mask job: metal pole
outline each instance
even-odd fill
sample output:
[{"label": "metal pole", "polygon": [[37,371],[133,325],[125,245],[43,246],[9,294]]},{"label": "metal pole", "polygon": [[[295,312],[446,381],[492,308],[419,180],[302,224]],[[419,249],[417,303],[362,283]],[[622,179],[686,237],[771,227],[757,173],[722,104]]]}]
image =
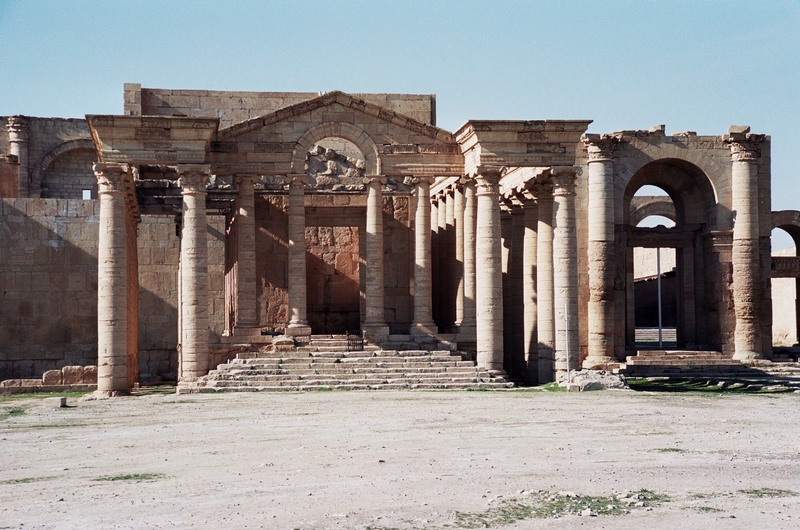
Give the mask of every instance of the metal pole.
[{"label": "metal pole", "polygon": [[657,284],[658,306],[658,333],[659,349],[663,349],[662,314],[662,297],[660,255],[660,247],[656,247],[657,255]]}]

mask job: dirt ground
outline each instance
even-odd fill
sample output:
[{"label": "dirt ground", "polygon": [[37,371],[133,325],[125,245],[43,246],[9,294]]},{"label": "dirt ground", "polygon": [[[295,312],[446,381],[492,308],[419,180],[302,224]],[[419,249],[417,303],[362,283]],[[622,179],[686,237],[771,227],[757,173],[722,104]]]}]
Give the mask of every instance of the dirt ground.
[{"label": "dirt ground", "polygon": [[351,392],[272,394],[183,395],[160,394],[95,401],[68,398],[68,408],[57,408],[51,398],[0,399],[0,528],[382,528],[553,528],[800,528],[800,394],[760,395],[659,394],[618,391],[575,393],[543,392]]}]

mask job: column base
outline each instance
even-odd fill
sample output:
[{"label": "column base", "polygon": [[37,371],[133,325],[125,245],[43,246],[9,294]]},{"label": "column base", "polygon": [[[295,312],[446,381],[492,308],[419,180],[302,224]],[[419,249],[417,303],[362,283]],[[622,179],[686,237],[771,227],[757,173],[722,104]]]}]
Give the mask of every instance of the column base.
[{"label": "column base", "polygon": [[311,330],[310,326],[306,323],[289,323],[286,327],[284,331],[285,335],[290,337],[307,336],[311,336]]},{"label": "column base", "polygon": [[418,323],[414,322],[410,327],[410,334],[414,337],[436,337],[438,334],[438,327],[433,322],[427,323]]},{"label": "column base", "polygon": [[616,359],[606,356],[590,356],[583,360],[582,367],[584,369],[601,370],[606,369],[608,365],[617,364],[619,363]]},{"label": "column base", "polygon": [[118,397],[130,396],[131,392],[128,390],[95,390],[92,394],[90,399],[94,400],[98,400],[107,399]]},{"label": "column base", "polygon": [[767,359],[767,357],[760,353],[755,351],[741,351],[737,350],[734,354],[732,358],[735,360],[743,361],[743,362],[755,360]]},{"label": "column base", "polygon": [[378,344],[387,340],[389,336],[389,326],[384,323],[364,323],[362,326],[364,337],[370,342]]}]

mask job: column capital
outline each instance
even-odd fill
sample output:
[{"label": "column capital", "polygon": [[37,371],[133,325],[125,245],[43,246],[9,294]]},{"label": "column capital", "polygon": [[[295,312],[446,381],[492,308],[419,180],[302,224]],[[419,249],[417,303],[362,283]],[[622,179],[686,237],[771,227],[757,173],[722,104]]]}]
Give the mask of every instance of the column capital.
[{"label": "column capital", "polygon": [[298,186],[307,187],[308,180],[308,176],[304,173],[298,173],[294,174],[287,174],[284,179],[284,183],[289,187]]},{"label": "column capital", "polygon": [[234,181],[237,185],[248,184],[252,184],[260,177],[255,174],[237,174],[234,179]]},{"label": "column capital", "polygon": [[747,162],[756,161],[761,155],[761,145],[766,139],[766,135],[750,133],[750,126],[732,126],[728,128],[728,133],[722,137],[723,142],[729,144],[731,151],[732,162]]},{"label": "column capital", "polygon": [[366,175],[363,179],[363,183],[368,186],[372,185],[376,185],[382,186],[386,184],[387,180],[386,176],[382,175]]},{"label": "column capital", "polygon": [[410,182],[418,187],[421,184],[425,184],[430,185],[435,182],[435,177],[429,176],[412,176]]},{"label": "column capital", "polygon": [[9,133],[9,141],[14,141],[18,142],[23,141],[27,141],[28,137],[29,125],[27,117],[18,115],[8,117],[6,123],[6,128]]},{"label": "column capital", "polygon": [[553,184],[553,195],[556,196],[575,195],[575,183],[578,171],[576,167],[570,166],[557,167],[559,166],[551,168],[551,177]]},{"label": "column capital", "polygon": [[499,194],[499,183],[502,173],[502,169],[498,167],[492,167],[480,166],[474,179],[478,190],[478,194],[485,194],[490,193],[495,194]]},{"label": "column capital", "polygon": [[589,157],[588,163],[599,162],[604,162],[612,160],[614,148],[621,141],[618,137],[606,134],[586,134],[581,137],[581,140],[587,149]]},{"label": "column capital", "polygon": [[127,176],[130,171],[130,167],[126,164],[112,163],[93,163],[93,170],[96,176],[98,183],[98,193],[121,193],[126,191],[126,186],[125,184]]},{"label": "column capital", "polygon": [[177,170],[179,177],[179,184],[182,194],[193,193],[206,193],[210,182],[210,166],[205,164],[182,164],[177,166]]}]

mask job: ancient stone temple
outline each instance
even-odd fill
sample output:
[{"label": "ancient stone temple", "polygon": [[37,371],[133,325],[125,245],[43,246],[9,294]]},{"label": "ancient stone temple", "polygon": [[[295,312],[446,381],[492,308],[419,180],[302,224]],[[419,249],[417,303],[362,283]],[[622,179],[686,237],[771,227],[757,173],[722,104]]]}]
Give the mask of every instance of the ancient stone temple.
[{"label": "ancient stone temple", "polygon": [[[97,388],[106,394],[124,393],[140,381],[175,380],[189,387],[232,358],[270,351],[314,352],[313,343],[349,334],[377,352],[445,351],[491,376],[529,383],[553,381],[569,370],[614,367],[643,348],[637,329],[633,249],[669,249],[675,254],[670,291],[672,346],[686,352],[714,352],[733,360],[767,359],[771,354],[771,277],[800,275],[797,258],[770,256],[770,233],[776,225],[800,233],[799,212],[770,212],[770,138],[738,126],[716,137],[688,132],[666,136],[664,128],[587,135],[590,120],[468,121],[454,133],[437,127],[433,95],[268,93],[149,89],[127,84],[123,115],[88,115],[85,120],[6,116],[0,142],[1,234],[0,281],[3,285],[0,378],[19,380],[46,374],[65,383],[65,367],[97,366]],[[655,214],[670,219],[674,227],[646,227],[639,222]],[[637,193],[646,185],[662,189],[662,196]]]}]

